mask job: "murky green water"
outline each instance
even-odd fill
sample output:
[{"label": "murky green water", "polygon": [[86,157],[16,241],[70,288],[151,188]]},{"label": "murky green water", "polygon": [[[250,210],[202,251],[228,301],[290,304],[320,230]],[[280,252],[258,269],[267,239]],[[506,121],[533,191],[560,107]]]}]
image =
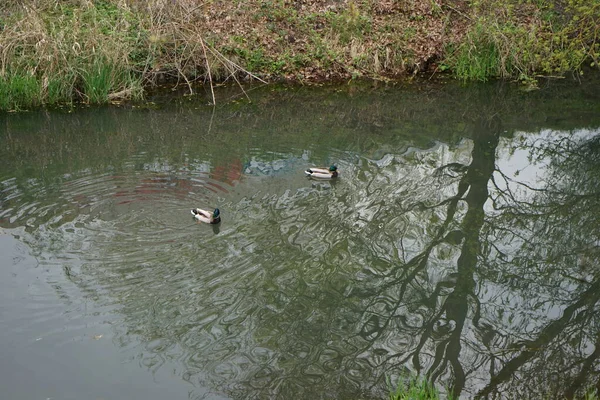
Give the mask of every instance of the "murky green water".
[{"label": "murky green water", "polygon": [[[598,382],[600,361],[600,217],[600,84],[552,83],[535,92],[522,92],[506,84],[464,87],[419,85],[414,87],[266,88],[249,91],[253,103],[225,101],[232,91],[220,90],[221,104],[215,110],[194,99],[160,100],[156,107],[83,109],[72,112],[34,112],[0,117],[0,387],[9,399],[163,399],[167,398],[244,399],[383,399],[388,389],[386,381],[417,373],[463,397],[556,398],[576,394]],[[307,166],[334,164],[342,171],[338,181],[313,181],[302,175]],[[218,227],[195,223],[189,211],[191,207],[221,208],[223,221]]]}]

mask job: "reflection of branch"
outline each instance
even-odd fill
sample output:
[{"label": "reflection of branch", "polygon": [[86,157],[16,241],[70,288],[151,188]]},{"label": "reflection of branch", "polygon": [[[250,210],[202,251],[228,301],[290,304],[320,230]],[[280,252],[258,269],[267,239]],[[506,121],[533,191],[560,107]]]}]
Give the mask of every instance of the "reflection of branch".
[{"label": "reflection of branch", "polygon": [[[508,176],[500,170],[496,168],[495,172],[496,172],[502,176],[507,184],[507,188],[508,186],[508,182],[511,182],[525,187],[530,190],[534,192],[548,192],[548,189],[541,189],[535,188],[531,186],[524,182],[514,180],[514,179]],[[492,181],[494,180],[492,175]]]},{"label": "reflection of branch", "polygon": [[[499,226],[493,223],[492,220],[488,220],[487,222],[491,229],[492,229],[499,232],[506,232],[521,240],[525,243],[528,243],[530,240],[530,238],[524,236],[516,230],[514,226],[504,227],[503,226]],[[509,214],[515,217],[518,216],[525,216],[522,214],[518,214],[514,212],[512,212]],[[523,229],[525,228],[521,226],[520,226],[519,227]]]},{"label": "reflection of branch", "polygon": [[589,306],[594,304],[600,300],[600,279],[597,279],[579,298],[579,300],[565,309],[563,313],[562,317],[549,323],[539,334],[537,339],[525,342],[526,348],[517,356],[505,364],[495,377],[493,376],[488,385],[477,394],[476,398],[486,398],[501,384],[509,379],[515,372],[519,368],[530,360],[537,353],[547,345],[557,336],[561,333],[574,316],[576,316],[579,309],[585,306]]},{"label": "reflection of branch", "polygon": [[435,209],[450,203],[456,203],[463,198],[462,197],[461,195],[457,195],[442,201],[440,203],[430,206],[428,206],[422,203],[418,203],[417,206],[421,206],[424,210]]},{"label": "reflection of branch", "polygon": [[[509,209],[513,210],[517,207],[514,205],[531,206],[530,202],[518,200],[513,193],[510,188],[509,182],[513,182],[517,184],[520,184],[530,189],[530,186],[524,183],[512,180],[499,170],[496,170],[504,180],[506,185],[506,189],[500,188],[493,175],[491,176],[490,180],[496,190],[497,190],[498,194],[492,197],[493,205],[494,209],[498,211]],[[505,196],[509,198],[511,205],[509,206],[504,206],[498,205],[498,199],[503,196]],[[546,189],[535,189],[535,190],[548,193],[549,191]],[[550,207],[550,206],[539,205],[539,208]],[[535,215],[533,214],[526,214],[529,215]]]},{"label": "reflection of branch", "polygon": [[[466,175],[461,181],[457,194],[441,204],[449,204],[446,219],[429,245],[419,254],[412,258],[409,262],[394,269],[389,276],[393,274],[401,267],[404,273],[398,278],[391,281],[382,286],[380,292],[387,290],[400,284],[399,294],[397,300],[391,310],[397,310],[404,300],[408,285],[413,282],[419,272],[425,269],[430,255],[434,248],[440,244],[448,227],[452,221],[456,212],[458,203],[463,197],[469,186]],[[433,331],[434,324],[446,310],[442,309],[434,316],[426,326],[422,333],[422,337],[417,349],[396,363],[389,366],[392,368],[402,364],[412,357],[416,369],[420,370],[419,359],[419,355],[422,348]],[[376,335],[368,340],[368,344],[366,348],[370,347],[375,341],[386,329],[394,318],[394,312],[391,312],[389,317],[386,318],[384,324],[375,331],[368,333],[376,333]],[[373,298],[365,308],[365,314],[369,308],[379,299]],[[440,284],[431,297],[436,298],[439,293],[438,289],[442,290]],[[398,353],[386,358],[386,363],[392,359],[398,357]],[[414,269],[410,273],[406,273],[407,269],[414,265]],[[360,329],[364,329],[366,324]]]},{"label": "reflection of branch", "polygon": [[[417,347],[403,358],[397,362],[389,365],[392,368],[402,365],[411,358],[413,359],[413,364],[418,373],[421,368],[420,362],[418,357],[422,349],[430,337],[436,322],[440,319],[445,311],[443,308],[439,312],[432,316],[428,323],[424,326],[421,334],[421,338]],[[391,360],[399,356],[399,354],[394,354],[387,357],[384,363],[385,365]]]},{"label": "reflection of branch", "polygon": [[[446,321],[453,321],[453,324],[448,323],[447,337],[436,343],[436,351],[428,373],[432,382],[445,371],[447,364],[451,365],[454,377],[452,393],[455,397],[459,397],[465,385],[466,374],[459,358],[461,350],[461,339],[468,312],[468,302],[470,297],[475,297],[474,292],[475,282],[473,276],[475,272],[478,256],[481,250],[480,236],[484,221],[483,207],[489,195],[488,182],[493,173],[495,164],[495,152],[499,138],[496,130],[479,132],[476,136],[472,153],[472,159],[458,185],[457,194],[427,209],[447,205],[446,218],[425,250],[404,266],[404,272],[409,264],[416,263],[415,267],[410,274],[403,273],[401,277],[385,284],[384,290],[400,284],[400,295],[393,310],[399,307],[406,292],[406,287],[415,277],[418,271],[425,269],[430,255],[434,248],[441,243],[448,228],[455,217],[459,201],[466,201],[468,208],[461,224],[461,233],[464,239],[457,263],[457,279],[454,288],[444,301],[442,307],[435,311],[438,298],[442,296],[442,290],[448,283],[440,282],[429,298],[425,302],[434,312],[419,328],[419,344],[408,354],[393,354],[385,360],[386,366],[393,358],[400,358],[390,368],[404,364],[410,357],[417,372],[421,369],[420,357],[424,348],[433,335],[435,326],[445,316]],[[393,311],[379,333],[383,331],[393,318]],[[460,165],[452,163],[440,168],[438,171]]]},{"label": "reflection of branch", "polygon": [[[454,163],[449,163],[437,168],[434,172],[434,175],[441,175],[441,174],[445,169],[449,169],[456,173],[463,173],[463,174],[467,171],[468,167],[468,166],[461,163],[453,162]],[[454,176],[447,174],[449,176],[454,177]]]},{"label": "reflection of branch", "polygon": [[595,363],[598,358],[600,358],[600,333],[596,335],[596,340],[594,344],[594,351],[585,360],[581,369],[579,373],[572,383],[567,389],[564,396],[567,399],[573,399],[578,389],[583,386],[586,378],[589,374],[591,369]]},{"label": "reflection of branch", "polygon": [[[541,189],[535,188],[523,182],[516,181],[498,170],[497,171],[505,181],[507,188],[505,189],[501,189],[492,176],[491,180],[495,188],[503,195],[507,195],[514,204],[534,207],[537,209],[548,209],[550,213],[555,212],[561,208],[573,206],[584,200],[590,199],[595,200],[600,197],[600,193],[595,192],[582,194],[577,194],[560,190],[551,190],[547,188]],[[557,197],[561,198],[567,196],[571,199],[570,202],[542,204],[517,200],[510,189],[508,182],[512,182],[522,186],[533,192],[542,193],[546,194],[549,197]],[[496,200],[494,199],[495,210],[513,209],[515,206],[496,206]],[[522,213],[522,215],[534,216],[543,214],[539,213]]]}]

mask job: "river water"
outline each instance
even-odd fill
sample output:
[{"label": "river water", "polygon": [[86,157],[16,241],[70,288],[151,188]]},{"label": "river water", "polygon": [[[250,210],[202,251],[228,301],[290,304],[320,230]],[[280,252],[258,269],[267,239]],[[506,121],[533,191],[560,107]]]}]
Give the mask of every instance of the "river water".
[{"label": "river water", "polygon": [[[463,86],[424,83],[393,86],[342,86],[319,88],[265,86],[248,90],[249,102],[233,88],[217,89],[217,107],[207,106],[208,96],[184,97],[155,96],[148,104],[0,114],[0,387],[5,399],[384,399],[391,386],[413,375],[426,376],[441,390],[465,398],[554,398],[575,396],[598,383],[600,363],[600,182],[600,83],[574,81],[545,82],[539,90],[526,92],[508,83]],[[337,165],[341,176],[335,181],[310,180],[302,173],[307,167]],[[221,209],[222,222],[216,226],[194,222],[190,208]]]}]

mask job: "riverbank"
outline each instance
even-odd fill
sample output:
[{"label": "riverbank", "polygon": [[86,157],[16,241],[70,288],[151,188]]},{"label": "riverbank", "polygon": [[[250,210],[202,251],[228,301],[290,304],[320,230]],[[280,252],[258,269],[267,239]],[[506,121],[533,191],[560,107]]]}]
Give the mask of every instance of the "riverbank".
[{"label": "riverbank", "polygon": [[600,3],[583,0],[478,0],[427,0],[387,1],[319,0],[205,1],[73,0],[58,2],[47,0],[27,0],[0,5],[0,110],[15,110],[42,105],[69,102],[104,103],[121,99],[140,99],[146,89],[164,82],[186,85],[192,93],[194,84],[249,80],[301,82],[305,83],[357,79],[397,80],[421,74],[433,77],[445,74],[461,80],[516,79],[532,85],[539,76],[561,76],[569,72],[579,73],[586,67],[598,68],[600,12]]}]

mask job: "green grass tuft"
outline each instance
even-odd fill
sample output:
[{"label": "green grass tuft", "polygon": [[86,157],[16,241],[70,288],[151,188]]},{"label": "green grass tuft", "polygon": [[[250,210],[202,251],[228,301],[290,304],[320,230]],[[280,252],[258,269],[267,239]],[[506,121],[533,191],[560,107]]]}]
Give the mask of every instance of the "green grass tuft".
[{"label": "green grass tuft", "polygon": [[111,63],[104,61],[96,61],[87,68],[82,70],[80,74],[82,80],[83,92],[90,104],[100,104],[108,101],[108,96],[113,85],[113,82],[116,78],[115,74],[119,73]]},{"label": "green grass tuft", "polygon": [[107,103],[110,99],[110,94],[120,91],[127,91],[131,95],[128,97],[138,98],[142,92],[141,80],[135,78],[129,70],[122,66],[120,66],[105,59],[95,59],[97,60],[86,68],[81,70],[80,75],[82,82],[83,93],[89,103],[94,104],[100,104]]},{"label": "green grass tuft", "polygon": [[453,70],[456,77],[465,81],[469,80],[486,81],[495,77],[499,77],[501,72],[500,65],[500,54],[493,38],[489,36],[489,32],[483,25],[479,24],[467,35],[466,40],[459,45],[454,51],[450,50],[450,55],[447,60],[447,64],[449,64]]},{"label": "green grass tuft", "polygon": [[[426,379],[412,378],[405,384],[401,378],[395,389],[392,389],[389,380],[387,385],[390,386],[390,393],[389,400],[437,400],[441,399],[439,390],[429,383]],[[451,400],[451,396],[446,397]]]},{"label": "green grass tuft", "polygon": [[61,76],[52,77],[47,79],[47,85],[45,94],[43,97],[45,105],[46,104],[71,103],[73,97],[75,77],[74,73],[68,73]]},{"label": "green grass tuft", "polygon": [[10,74],[0,79],[0,107],[1,110],[20,110],[39,105],[40,101],[41,85],[35,76],[27,74]]}]

